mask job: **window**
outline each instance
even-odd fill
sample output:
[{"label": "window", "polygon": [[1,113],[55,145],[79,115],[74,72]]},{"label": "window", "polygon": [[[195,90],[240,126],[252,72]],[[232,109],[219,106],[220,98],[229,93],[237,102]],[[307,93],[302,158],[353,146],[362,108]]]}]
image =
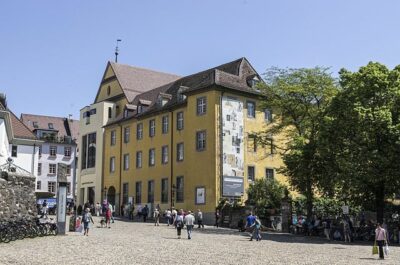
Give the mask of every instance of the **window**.
[{"label": "window", "polygon": [[48,184],[48,192],[55,193],[56,191],[56,182],[49,181]]},{"label": "window", "polygon": [[35,128],[39,128],[38,123],[39,122],[35,121],[33,123],[33,127]]},{"label": "window", "polygon": [[167,164],[168,162],[168,146],[162,146],[162,160],[161,158],[162,164]]},{"label": "window", "polygon": [[95,167],[96,155],[96,133],[92,133],[90,134],[84,135],[82,138],[82,165],[82,169],[91,168]]},{"label": "window", "polygon": [[141,168],[142,166],[142,151],[137,151],[136,154],[136,168]]},{"label": "window", "polygon": [[155,149],[153,148],[149,150],[149,166],[154,166],[155,164]]},{"label": "window", "polygon": [[108,118],[111,119],[112,117],[112,109],[110,106],[108,109]]},{"label": "window", "polygon": [[90,115],[89,116],[96,114],[96,108],[92,109],[91,109],[89,113]]},{"label": "window", "polygon": [[129,143],[130,139],[130,127],[125,127],[124,130],[124,143]]},{"label": "window", "polygon": [[41,175],[42,173],[42,163],[38,163],[38,167],[37,172],[38,170],[38,175]]},{"label": "window", "polygon": [[136,138],[139,140],[143,138],[143,125],[144,124],[141,123],[137,124],[137,129]]},{"label": "window", "polygon": [[55,157],[57,153],[57,146],[50,146],[50,155],[51,157]]},{"label": "window", "polygon": [[116,131],[114,130],[112,131],[111,132],[111,137],[110,142],[112,146],[116,144]]},{"label": "window", "polygon": [[37,181],[36,185],[36,189],[39,190],[41,190],[41,181]]},{"label": "window", "polygon": [[204,115],[206,112],[206,97],[200,97],[202,98],[197,98],[197,115]]},{"label": "window", "polygon": [[149,121],[149,135],[150,137],[154,137],[155,135],[155,120],[153,119]]},{"label": "window", "polygon": [[123,166],[124,170],[129,170],[129,166],[130,158],[129,154],[124,154],[124,162]]},{"label": "window", "polygon": [[143,112],[143,106],[142,105],[138,105],[137,108],[137,113],[139,114]]},{"label": "window", "polygon": [[135,185],[135,198],[136,204],[141,204],[142,190],[142,183],[140,182],[136,182]]},{"label": "window", "polygon": [[272,110],[270,109],[265,109],[264,112],[264,117],[266,122],[268,123],[272,122]]},{"label": "window", "polygon": [[123,187],[122,202],[123,204],[127,204],[128,202],[128,198],[129,184],[127,183],[123,183]]},{"label": "window", "polygon": [[275,154],[275,149],[274,142],[273,138],[269,138],[267,139],[269,150],[269,154]]},{"label": "window", "polygon": [[38,147],[38,154],[40,158],[42,155],[42,147],[40,144]]},{"label": "window", "polygon": [[257,137],[254,135],[249,135],[248,138],[248,151],[251,152],[257,152]]},{"label": "window", "polygon": [[111,87],[109,85],[107,88],[107,95],[110,95],[111,91]]},{"label": "window", "polygon": [[49,174],[55,175],[56,173],[56,164],[49,164]]},{"label": "window", "polygon": [[168,180],[167,178],[163,178],[161,181],[161,203],[168,203]]},{"label": "window", "polygon": [[250,118],[255,118],[255,102],[251,101],[247,101],[247,117]]},{"label": "window", "polygon": [[64,147],[64,156],[66,157],[70,157],[71,155],[71,147]]},{"label": "window", "polygon": [[110,170],[111,174],[113,172],[115,172],[115,157],[111,157],[110,160]]},{"label": "window", "polygon": [[168,132],[168,116],[163,116],[162,119],[162,132],[163,134],[167,134]]},{"label": "window", "polygon": [[177,146],[177,161],[183,161],[184,159],[184,144],[182,143],[178,143]]},{"label": "window", "polygon": [[67,183],[67,187],[66,185],[67,189],[67,193],[68,195],[71,194],[71,183]]},{"label": "window", "polygon": [[12,149],[11,156],[13,157],[17,157],[17,148],[18,150],[17,145],[12,145]]},{"label": "window", "polygon": [[196,132],[196,149],[197,151],[201,151],[205,150],[206,146],[206,131],[199,131],[201,132]]},{"label": "window", "polygon": [[255,167],[253,166],[248,166],[248,181],[251,182],[255,181]]},{"label": "window", "polygon": [[184,126],[184,119],[183,112],[178,112],[177,115],[177,130],[183,130]]},{"label": "window", "polygon": [[54,129],[54,127],[53,123],[48,123],[48,128],[50,129]]},{"label": "window", "polygon": [[148,203],[154,203],[154,180],[150,180],[149,182],[148,180]]},{"label": "window", "polygon": [[184,200],[184,181],[183,176],[180,176],[176,178],[176,202],[183,202]]},{"label": "window", "polygon": [[274,180],[274,169],[268,168],[266,168],[266,179],[273,180]]},{"label": "window", "polygon": [[71,165],[67,165],[66,168],[66,175],[69,176],[71,175]]}]

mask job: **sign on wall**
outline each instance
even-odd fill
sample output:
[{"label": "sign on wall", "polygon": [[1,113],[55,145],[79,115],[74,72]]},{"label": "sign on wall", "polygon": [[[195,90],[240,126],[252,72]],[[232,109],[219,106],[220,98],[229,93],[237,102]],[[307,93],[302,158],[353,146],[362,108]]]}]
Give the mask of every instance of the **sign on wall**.
[{"label": "sign on wall", "polygon": [[242,177],[230,177],[224,176],[223,179],[223,196],[232,197],[236,197],[243,196],[244,190],[244,178]]},{"label": "sign on wall", "polygon": [[205,187],[197,187],[196,190],[196,204],[205,204]]}]

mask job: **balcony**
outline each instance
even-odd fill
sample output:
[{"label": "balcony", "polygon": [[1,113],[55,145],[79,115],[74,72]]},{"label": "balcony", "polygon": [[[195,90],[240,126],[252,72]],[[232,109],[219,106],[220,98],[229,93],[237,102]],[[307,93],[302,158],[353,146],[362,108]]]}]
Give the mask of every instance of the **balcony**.
[{"label": "balcony", "polygon": [[44,141],[47,142],[52,143],[69,144],[76,144],[76,139],[73,139],[69,136],[58,137],[56,136],[52,136],[46,135],[48,136],[39,137],[39,139]]}]

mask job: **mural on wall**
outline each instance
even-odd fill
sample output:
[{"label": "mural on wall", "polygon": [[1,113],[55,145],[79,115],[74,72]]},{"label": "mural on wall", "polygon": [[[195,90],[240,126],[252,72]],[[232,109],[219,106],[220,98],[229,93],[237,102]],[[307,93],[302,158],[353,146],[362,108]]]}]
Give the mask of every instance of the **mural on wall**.
[{"label": "mural on wall", "polygon": [[222,99],[223,133],[223,176],[231,176],[244,177],[244,125],[243,102],[231,97],[224,96]]}]

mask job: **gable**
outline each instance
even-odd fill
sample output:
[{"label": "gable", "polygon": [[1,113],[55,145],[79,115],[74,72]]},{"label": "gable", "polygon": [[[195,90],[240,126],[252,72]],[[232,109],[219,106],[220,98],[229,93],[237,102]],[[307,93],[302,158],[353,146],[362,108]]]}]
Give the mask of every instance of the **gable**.
[{"label": "gable", "polygon": [[124,92],[121,87],[113,69],[110,63],[108,63],[104,74],[101,83],[96,97],[95,102],[96,103],[103,101],[114,101],[116,100],[112,100],[116,98],[120,99],[120,97],[125,97]]}]

